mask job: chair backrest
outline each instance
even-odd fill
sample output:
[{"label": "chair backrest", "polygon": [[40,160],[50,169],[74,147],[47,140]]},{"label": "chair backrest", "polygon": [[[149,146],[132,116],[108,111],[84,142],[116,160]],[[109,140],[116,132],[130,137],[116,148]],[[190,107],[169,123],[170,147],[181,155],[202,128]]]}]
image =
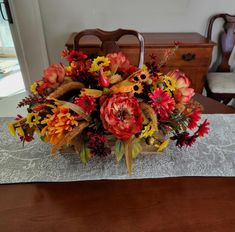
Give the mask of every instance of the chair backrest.
[{"label": "chair backrest", "polygon": [[114,31],[104,31],[100,29],[89,29],[79,32],[74,38],[74,48],[75,50],[79,50],[79,44],[80,40],[83,36],[92,35],[98,37],[102,43],[101,45],[101,49],[104,54],[115,52],[119,51],[120,50],[118,45],[117,42],[122,36],[127,35],[132,35],[137,37],[139,41],[139,49],[140,47],[139,56],[139,62],[138,67],[141,68],[143,64],[144,60],[144,39],[142,35],[138,32],[134,30],[119,29]]},{"label": "chair backrest", "polygon": [[224,20],[223,30],[220,35],[219,39],[220,47],[221,47],[222,59],[217,69],[218,72],[230,72],[230,68],[229,61],[231,54],[235,45],[235,15],[223,14],[219,14],[212,16],[209,22],[208,30],[207,35],[207,39],[211,40],[212,32],[213,25],[216,19],[221,18],[225,19]]}]

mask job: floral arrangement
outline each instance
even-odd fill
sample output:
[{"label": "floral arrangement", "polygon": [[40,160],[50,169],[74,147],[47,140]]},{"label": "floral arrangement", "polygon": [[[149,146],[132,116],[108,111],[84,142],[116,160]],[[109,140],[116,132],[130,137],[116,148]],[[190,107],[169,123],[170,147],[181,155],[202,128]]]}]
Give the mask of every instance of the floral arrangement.
[{"label": "floral arrangement", "polygon": [[125,157],[128,173],[131,174],[132,166],[132,160],[144,149],[151,148],[160,153],[168,144],[170,139],[175,140],[178,147],[191,146],[197,138],[206,135],[209,123],[206,119],[201,125],[199,122],[202,109],[199,103],[192,100],[195,91],[190,87],[190,82],[186,75],[179,70],[175,70],[164,74],[161,70],[171,51],[167,53],[162,62],[158,66],[153,55],[151,62],[147,63],[140,69],[130,63],[127,57],[121,52],[109,54],[93,58],[79,51],[69,51],[65,49],[61,54],[62,58],[67,59],[69,65],[59,64],[51,64],[43,73],[42,79],[35,82],[31,87],[32,94],[21,101],[17,107],[27,106],[28,113],[26,117],[18,115],[14,121],[7,125],[12,135],[18,134],[21,141],[28,142],[34,139],[35,132],[44,142],[52,144],[51,154],[56,154],[59,149],[66,147],[72,147],[80,156],[81,160],[85,163],[94,156],[107,156],[113,151],[118,161]]}]

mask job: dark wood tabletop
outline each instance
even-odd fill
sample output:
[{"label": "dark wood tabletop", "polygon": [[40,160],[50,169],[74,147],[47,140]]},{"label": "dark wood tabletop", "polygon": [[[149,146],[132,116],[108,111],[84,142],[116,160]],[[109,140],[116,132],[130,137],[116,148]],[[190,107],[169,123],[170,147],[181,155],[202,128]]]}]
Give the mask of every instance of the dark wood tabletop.
[{"label": "dark wood tabletop", "polygon": [[[0,185],[0,232],[17,231],[21,231],[25,232],[30,231],[57,232],[64,231],[68,232],[72,231],[81,232],[85,231],[89,232],[98,231],[130,231],[136,232],[140,231],[163,232],[235,232],[235,177],[181,177],[179,178],[147,179],[143,180],[114,180],[88,181],[68,183],[41,183],[19,184],[10,184]],[[198,95],[194,98],[199,101],[204,105],[205,113],[235,113],[235,110],[205,97]]]}]

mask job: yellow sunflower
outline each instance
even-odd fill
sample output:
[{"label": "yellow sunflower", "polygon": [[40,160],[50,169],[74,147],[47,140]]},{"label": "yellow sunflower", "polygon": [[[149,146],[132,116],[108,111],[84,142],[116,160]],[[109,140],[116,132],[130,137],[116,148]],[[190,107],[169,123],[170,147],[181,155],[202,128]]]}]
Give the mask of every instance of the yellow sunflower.
[{"label": "yellow sunflower", "polygon": [[157,128],[154,128],[153,123],[154,122],[149,122],[151,123],[148,123],[142,131],[141,136],[140,134],[140,138],[146,138],[153,135],[156,130],[157,132]]},{"label": "yellow sunflower", "polygon": [[108,58],[104,56],[98,56],[98,57],[94,59],[91,65],[91,69],[90,67],[89,72],[94,72],[99,71],[101,67],[105,67],[109,66],[110,62]]},{"label": "yellow sunflower", "polygon": [[137,82],[147,82],[149,80],[149,76],[150,76],[147,70],[142,70],[138,72],[134,75],[133,74],[132,81]]},{"label": "yellow sunflower", "polygon": [[167,87],[170,91],[174,91],[176,88],[176,80],[172,77],[168,76],[164,76],[163,79],[163,80],[165,83]]},{"label": "yellow sunflower", "polygon": [[143,87],[141,83],[135,83],[132,88],[132,92],[135,93],[139,94],[143,92]]},{"label": "yellow sunflower", "polygon": [[26,124],[28,124],[31,129],[33,126],[36,126],[41,122],[39,121],[41,117],[37,114],[39,113],[28,113],[26,120]]}]

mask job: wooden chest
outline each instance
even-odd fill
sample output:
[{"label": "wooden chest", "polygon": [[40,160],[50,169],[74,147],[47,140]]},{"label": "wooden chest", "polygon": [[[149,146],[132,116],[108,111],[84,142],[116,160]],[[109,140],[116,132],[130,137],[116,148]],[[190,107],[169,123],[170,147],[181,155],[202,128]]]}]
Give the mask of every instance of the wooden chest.
[{"label": "wooden chest", "polygon": [[[166,49],[173,48],[175,41],[180,42],[180,45],[174,56],[171,57],[168,61],[164,71],[172,70],[177,68],[181,70],[190,78],[192,87],[194,88],[197,93],[201,93],[203,89],[205,81],[205,77],[208,71],[208,68],[210,64],[212,55],[212,50],[215,43],[206,39],[206,38],[201,35],[197,33],[142,33],[145,43],[145,62],[150,61],[150,55],[155,55],[158,63],[160,61],[166,51]],[[139,51],[138,42],[136,38],[132,36],[123,36],[118,42],[120,48],[128,57],[133,64],[137,64],[138,60]],[[101,53],[100,48],[101,43],[96,37],[88,36],[81,39],[80,44],[81,50],[87,53],[94,53],[99,54]],[[66,45],[68,49],[73,49],[73,40],[76,33],[72,33],[67,42]]]}]

